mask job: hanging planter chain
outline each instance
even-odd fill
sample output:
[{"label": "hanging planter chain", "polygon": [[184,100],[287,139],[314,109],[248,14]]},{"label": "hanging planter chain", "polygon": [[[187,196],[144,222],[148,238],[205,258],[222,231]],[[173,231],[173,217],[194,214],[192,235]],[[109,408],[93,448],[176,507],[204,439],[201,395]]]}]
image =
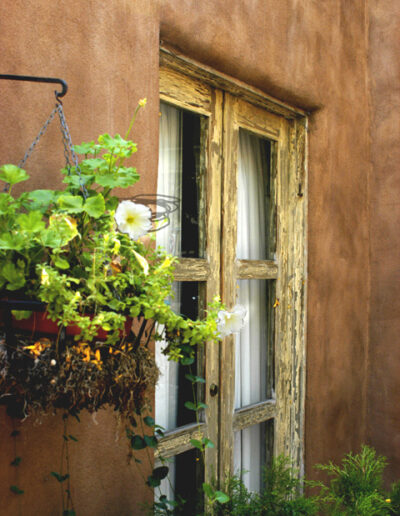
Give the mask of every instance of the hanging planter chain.
[{"label": "hanging planter chain", "polygon": [[[39,132],[37,136],[23,157],[18,166],[22,168],[30,156],[43,135],[54,118],[57,112],[59,116],[64,148],[64,153],[68,175],[70,174],[71,164],[70,156],[71,156],[73,166],[75,166],[79,179],[80,186],[85,200],[88,196],[88,192],[83,182],[77,156],[73,149],[72,142],[68,126],[66,122],[61,100],[60,99],[68,92],[68,84],[62,79],[45,77],[23,76],[18,75],[0,74],[0,79],[32,82],[51,83],[57,83],[62,85],[62,92],[55,91],[56,105],[49,117]],[[8,192],[9,188],[7,183],[2,191]]]},{"label": "hanging planter chain", "polygon": [[35,147],[39,141],[42,136],[43,136],[52,120],[53,120],[55,115],[57,111],[57,106],[56,106],[51,113],[49,117],[45,123],[35,139],[29,148],[26,152],[23,158],[19,163],[18,165],[21,169],[23,167],[25,163],[32,153]]},{"label": "hanging planter chain", "polygon": [[62,105],[61,101],[57,98],[58,102],[55,109],[58,111],[63,139],[64,149],[64,154],[68,171],[68,176],[70,173],[71,165],[70,156],[71,154],[72,161],[78,175],[79,179],[80,186],[85,200],[88,196],[88,192],[83,182],[81,172],[79,165],[77,156],[73,148],[71,137],[68,126],[66,122]]}]

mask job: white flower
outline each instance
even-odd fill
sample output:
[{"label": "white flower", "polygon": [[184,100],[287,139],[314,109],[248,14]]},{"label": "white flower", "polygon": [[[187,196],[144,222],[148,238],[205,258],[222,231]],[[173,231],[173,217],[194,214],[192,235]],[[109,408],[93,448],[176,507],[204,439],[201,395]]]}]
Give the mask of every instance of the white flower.
[{"label": "white flower", "polygon": [[57,363],[55,359],[53,359],[50,361],[50,365],[54,367],[55,365],[56,367],[56,363]]},{"label": "white flower", "polygon": [[115,215],[115,221],[120,232],[128,234],[132,240],[136,240],[147,233],[151,227],[151,211],[146,205],[138,204],[128,200],[124,200],[118,206]]},{"label": "white flower", "polygon": [[218,312],[217,327],[219,333],[222,338],[233,333],[238,333],[244,326],[246,313],[246,309],[240,305],[236,305],[231,311],[222,310]]}]

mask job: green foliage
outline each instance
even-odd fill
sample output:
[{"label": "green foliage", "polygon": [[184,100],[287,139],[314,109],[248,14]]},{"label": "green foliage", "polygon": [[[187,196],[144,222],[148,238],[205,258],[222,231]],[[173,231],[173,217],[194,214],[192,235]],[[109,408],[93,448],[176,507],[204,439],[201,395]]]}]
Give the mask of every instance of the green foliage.
[{"label": "green foliage", "polygon": [[[7,296],[12,292],[19,296],[44,302],[50,318],[61,326],[76,326],[81,330],[75,340],[90,344],[94,355],[96,338],[100,329],[108,332],[106,345],[114,346],[120,341],[127,317],[143,318],[155,322],[155,330],[150,337],[165,341],[165,352],[171,360],[191,363],[194,359],[194,348],[208,340],[217,338],[217,314],[221,304],[217,300],[210,306],[205,319],[192,321],[174,313],[167,301],[172,294],[171,289],[175,259],[153,245],[149,238],[146,242],[132,239],[116,227],[115,214],[119,201],[112,193],[113,189],[130,187],[138,181],[139,176],[135,168],[125,163],[137,150],[136,144],[129,139],[129,130],[126,136],[103,134],[96,141],[75,146],[75,151],[84,157],[79,165],[61,170],[66,186],[64,190],[34,190],[15,197],[9,193],[0,193],[0,294]],[[12,185],[28,179],[28,173],[14,165],[5,165],[0,168],[0,180]],[[205,408],[200,404],[191,410]]]},{"label": "green foliage", "polygon": [[390,493],[387,496],[386,502],[389,503],[390,510],[390,514],[393,514],[397,516],[400,516],[400,481],[395,482],[397,483],[392,484]]},{"label": "green foliage", "polygon": [[9,487],[11,488],[10,489],[14,494],[19,495],[24,494],[24,490],[20,489],[18,486],[14,485],[13,485]]},{"label": "green foliage", "polygon": [[336,465],[331,462],[326,465],[318,465],[317,468],[327,473],[330,478],[328,485],[318,481],[310,484],[316,487],[320,487],[319,501],[325,513],[335,516],[343,515],[350,516],[381,516],[390,514],[391,505],[383,489],[383,472],[387,462],[385,458],[376,454],[375,450],[364,445],[359,454],[354,455],[350,453],[345,456],[340,465]]},{"label": "green foliage", "polygon": [[280,456],[275,459],[270,467],[266,467],[263,474],[264,486],[260,493],[255,493],[249,492],[241,479],[235,476],[229,479],[227,493],[228,491],[229,501],[218,509],[220,515],[241,516],[289,516],[312,515],[317,514],[317,504],[313,497],[307,498],[299,494],[301,487],[301,482],[296,471],[291,466],[290,460],[282,456]]}]

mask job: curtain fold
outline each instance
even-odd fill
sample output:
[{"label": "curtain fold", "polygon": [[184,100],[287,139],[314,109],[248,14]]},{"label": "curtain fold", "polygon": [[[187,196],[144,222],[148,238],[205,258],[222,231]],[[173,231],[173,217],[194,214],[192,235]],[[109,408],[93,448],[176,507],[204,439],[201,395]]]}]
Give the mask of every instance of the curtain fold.
[{"label": "curtain fold", "polygon": [[[240,408],[266,399],[267,377],[267,316],[266,282],[262,280],[239,280],[238,303],[247,308],[247,323],[236,338],[235,355],[235,408]],[[237,259],[266,259],[266,214],[262,155],[259,137],[240,130],[239,135],[237,248]],[[264,425],[257,425],[235,433],[234,464],[236,474],[243,472],[243,481],[251,491],[260,491],[261,466],[264,462]]]},{"label": "curtain fold", "polygon": [[[161,103],[160,108],[159,159],[157,194],[170,196],[180,200],[182,187],[182,156],[181,111],[171,106]],[[169,360],[162,352],[166,342],[160,341],[156,343],[156,361],[160,374],[155,393],[155,422],[167,430],[175,428],[177,424],[178,394],[178,364]],[[179,256],[181,249],[181,213],[180,209],[170,214],[169,224],[156,233],[156,245],[162,247],[170,254]],[[175,473],[175,462],[173,459],[169,465],[170,470],[169,479],[164,479],[160,487],[161,493],[166,495],[169,500],[175,499],[173,492]],[[180,289],[178,283],[173,283],[174,297],[169,301],[174,311],[180,313]]]}]

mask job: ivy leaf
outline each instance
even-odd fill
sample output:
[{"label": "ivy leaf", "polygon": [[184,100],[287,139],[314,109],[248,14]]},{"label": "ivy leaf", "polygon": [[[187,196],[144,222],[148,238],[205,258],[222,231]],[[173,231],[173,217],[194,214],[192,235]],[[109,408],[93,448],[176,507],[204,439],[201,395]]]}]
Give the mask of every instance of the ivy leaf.
[{"label": "ivy leaf", "polygon": [[221,504],[223,504],[227,503],[230,499],[230,498],[227,494],[220,491],[215,491],[214,496],[215,500]]},{"label": "ivy leaf", "polygon": [[186,366],[187,365],[191,365],[195,362],[194,357],[183,357],[181,360],[181,364]]},{"label": "ivy leaf", "polygon": [[189,410],[197,411],[198,409],[196,404],[192,402],[189,401],[184,403],[184,406]]},{"label": "ivy leaf", "polygon": [[146,448],[147,445],[146,444],[143,438],[137,435],[134,435],[131,440],[131,447],[135,450],[140,450]]},{"label": "ivy leaf", "polygon": [[145,435],[144,438],[144,440],[147,446],[151,448],[157,448],[158,442],[157,438],[155,436],[151,436]]},{"label": "ivy leaf", "polygon": [[169,470],[170,469],[166,466],[162,466],[155,468],[152,473],[152,475],[153,477],[159,479],[157,480],[162,480],[167,477]]},{"label": "ivy leaf", "polygon": [[213,442],[209,439],[208,438],[204,438],[203,440],[203,444],[205,448],[214,448],[215,446]]},{"label": "ivy leaf", "polygon": [[0,167],[0,179],[8,183],[12,186],[12,185],[28,180],[29,176],[26,171],[12,164],[7,164]]},{"label": "ivy leaf", "polygon": [[97,218],[104,214],[105,210],[105,203],[104,198],[102,194],[99,194],[93,197],[90,197],[86,200],[83,208],[86,213],[92,217]]},{"label": "ivy leaf", "polygon": [[146,483],[151,487],[156,487],[160,486],[161,482],[161,480],[165,478],[168,474],[169,468],[165,466],[160,466],[162,467],[155,468],[152,473],[153,474],[148,477],[148,479]]},{"label": "ivy leaf", "polygon": [[61,195],[57,201],[60,208],[70,213],[81,213],[83,210],[83,198],[78,195]]},{"label": "ivy leaf", "polygon": [[56,472],[51,472],[51,474],[60,484],[69,478],[69,474],[62,475]]},{"label": "ivy leaf", "polygon": [[202,451],[203,448],[202,443],[202,442],[196,439],[191,439],[190,442],[192,445],[194,447]]},{"label": "ivy leaf", "polygon": [[19,466],[20,462],[21,464],[22,458],[18,456],[16,457],[15,457],[13,461],[9,464],[12,466],[16,466],[15,467]]},{"label": "ivy leaf", "polygon": [[146,426],[153,427],[155,426],[155,421],[152,417],[148,416],[147,416],[143,418],[143,422],[144,422]]},{"label": "ivy leaf", "polygon": [[19,495],[24,494],[24,491],[17,486],[13,485],[9,487],[11,488],[10,489],[14,494]]},{"label": "ivy leaf", "polygon": [[194,383],[204,383],[207,381],[203,378],[192,374],[186,374],[185,377],[187,379],[191,382]]},{"label": "ivy leaf", "polygon": [[202,484],[203,490],[205,494],[208,498],[212,499],[214,494],[214,491],[210,485],[211,484],[206,483],[204,483]]}]

